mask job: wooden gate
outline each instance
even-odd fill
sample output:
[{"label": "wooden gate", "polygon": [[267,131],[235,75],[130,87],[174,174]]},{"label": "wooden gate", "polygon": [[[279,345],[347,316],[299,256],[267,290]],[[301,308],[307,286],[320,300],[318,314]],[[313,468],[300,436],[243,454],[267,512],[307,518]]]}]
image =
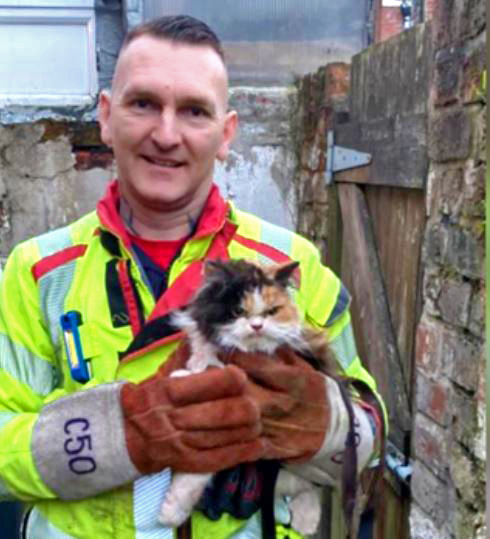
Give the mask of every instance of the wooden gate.
[{"label": "wooden gate", "polygon": [[[329,250],[337,255],[337,260],[331,261],[353,296],[352,313],[355,336],[361,358],[375,377],[388,408],[390,425],[389,441],[403,465],[410,461],[411,405],[413,398],[413,372],[415,332],[421,311],[422,272],[421,267],[421,246],[425,223],[425,187],[428,169],[428,157],[426,149],[428,88],[431,53],[430,26],[420,25],[386,42],[372,46],[355,56],[352,63],[348,121],[334,125],[334,140],[336,145],[370,153],[373,159],[369,165],[334,173],[328,196],[336,198],[341,227],[336,223],[335,215],[327,218],[332,225],[328,234]],[[378,539],[408,539],[409,486],[392,470],[386,468],[381,510],[377,512],[374,537]],[[343,537],[339,505],[334,501],[322,523],[322,529],[316,537],[337,539]]]}]

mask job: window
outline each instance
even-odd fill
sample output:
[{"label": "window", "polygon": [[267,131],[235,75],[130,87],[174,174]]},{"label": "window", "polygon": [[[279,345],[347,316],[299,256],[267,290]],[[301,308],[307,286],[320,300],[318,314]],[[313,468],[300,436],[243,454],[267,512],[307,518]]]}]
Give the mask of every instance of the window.
[{"label": "window", "polygon": [[0,0],[0,105],[26,105],[41,106],[88,105],[93,102],[98,90],[95,42],[95,23],[94,0]]}]

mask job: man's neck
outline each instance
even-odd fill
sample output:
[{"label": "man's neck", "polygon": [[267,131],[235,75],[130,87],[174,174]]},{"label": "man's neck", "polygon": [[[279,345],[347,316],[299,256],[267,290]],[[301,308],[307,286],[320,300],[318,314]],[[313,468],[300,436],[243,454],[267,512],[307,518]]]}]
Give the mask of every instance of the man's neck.
[{"label": "man's neck", "polygon": [[120,215],[128,231],[132,234],[149,240],[166,241],[171,241],[178,240],[193,233],[195,230],[199,218],[208,197],[203,200],[196,200],[182,208],[178,208],[165,211],[150,210],[147,208],[141,208],[134,200],[130,204],[125,198],[121,197],[120,204]]}]

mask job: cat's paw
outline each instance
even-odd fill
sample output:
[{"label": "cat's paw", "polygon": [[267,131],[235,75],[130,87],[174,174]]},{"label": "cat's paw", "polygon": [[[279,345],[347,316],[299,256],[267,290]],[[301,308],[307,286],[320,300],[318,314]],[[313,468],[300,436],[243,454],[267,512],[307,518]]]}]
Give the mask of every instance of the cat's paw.
[{"label": "cat's paw", "polygon": [[165,499],[161,506],[160,511],[158,518],[159,521],[162,525],[170,527],[177,527],[184,523],[190,515],[190,511],[186,511],[178,502],[176,499]]},{"label": "cat's paw", "polygon": [[321,503],[319,493],[310,489],[309,491],[304,491],[292,498],[288,505],[292,515],[291,527],[303,535],[309,535],[314,534],[317,530],[320,522],[321,514]]}]

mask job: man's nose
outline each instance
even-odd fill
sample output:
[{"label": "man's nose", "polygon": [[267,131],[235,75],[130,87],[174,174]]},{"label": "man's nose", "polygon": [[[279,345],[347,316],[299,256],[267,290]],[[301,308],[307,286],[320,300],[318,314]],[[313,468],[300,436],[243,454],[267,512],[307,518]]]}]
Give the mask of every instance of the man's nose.
[{"label": "man's nose", "polygon": [[158,145],[161,149],[166,150],[180,144],[182,137],[179,123],[176,114],[172,111],[166,108],[160,115],[152,132],[152,139],[156,145]]}]

